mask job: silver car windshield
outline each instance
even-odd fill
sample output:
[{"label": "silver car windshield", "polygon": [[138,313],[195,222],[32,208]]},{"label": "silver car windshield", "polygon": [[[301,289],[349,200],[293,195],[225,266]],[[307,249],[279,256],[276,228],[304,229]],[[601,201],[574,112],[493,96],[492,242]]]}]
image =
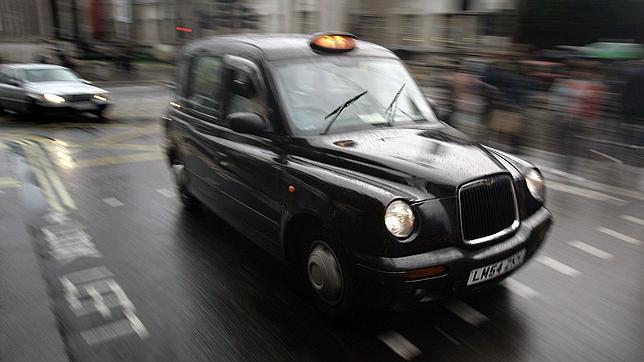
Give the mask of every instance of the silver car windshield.
[{"label": "silver car windshield", "polygon": [[30,82],[42,82],[65,81],[78,81],[78,79],[71,71],[64,69],[27,69],[26,72],[26,80]]},{"label": "silver car windshield", "polygon": [[323,133],[329,121],[329,113],[352,97],[364,91],[369,91],[344,109],[335,122],[329,133],[375,127],[385,127],[411,123],[439,124],[420,90],[403,65],[398,60],[364,57],[328,56],[320,59],[295,62],[285,62],[275,63],[273,68],[280,97],[293,133],[300,135],[310,135]]}]

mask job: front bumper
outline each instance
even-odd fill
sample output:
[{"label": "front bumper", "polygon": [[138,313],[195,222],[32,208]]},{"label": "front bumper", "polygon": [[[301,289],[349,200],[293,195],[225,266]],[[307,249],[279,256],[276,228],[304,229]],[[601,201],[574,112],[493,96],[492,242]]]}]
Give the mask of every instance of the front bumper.
[{"label": "front bumper", "polygon": [[45,103],[36,103],[32,105],[32,112],[41,115],[63,115],[85,113],[85,112],[94,113],[102,112],[111,105],[107,102],[83,102],[82,104],[76,103],[49,104]]},{"label": "front bumper", "polygon": [[[467,280],[471,270],[500,261],[525,248],[526,252],[523,266],[534,255],[544,240],[552,222],[552,217],[549,211],[542,207],[529,217],[522,221],[519,227],[513,235],[502,241],[489,246],[476,249],[465,249],[454,246],[415,255],[393,258],[361,254],[356,256],[358,262],[354,264],[354,272],[358,281],[357,285],[363,286],[369,297],[376,304],[389,307],[404,308],[414,304],[429,302],[477,292],[497,284],[519,268],[483,283],[467,286]],[[443,275],[427,279],[409,280],[403,274],[407,271],[425,268],[433,266],[444,266],[448,269]]]}]

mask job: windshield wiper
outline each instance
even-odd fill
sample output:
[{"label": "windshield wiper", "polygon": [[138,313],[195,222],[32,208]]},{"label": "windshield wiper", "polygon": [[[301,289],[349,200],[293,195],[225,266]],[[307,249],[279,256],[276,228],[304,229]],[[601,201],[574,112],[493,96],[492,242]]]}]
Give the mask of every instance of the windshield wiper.
[{"label": "windshield wiper", "polygon": [[393,98],[389,105],[385,111],[385,113],[387,116],[387,122],[390,126],[395,116],[395,113],[397,109],[397,101],[404,88],[407,85],[404,82]]},{"label": "windshield wiper", "polygon": [[326,135],[329,130],[333,124],[337,119],[342,111],[361,97],[369,91],[366,90],[351,98],[336,108],[324,117],[324,119],[334,116],[329,122],[325,128],[319,135]]}]

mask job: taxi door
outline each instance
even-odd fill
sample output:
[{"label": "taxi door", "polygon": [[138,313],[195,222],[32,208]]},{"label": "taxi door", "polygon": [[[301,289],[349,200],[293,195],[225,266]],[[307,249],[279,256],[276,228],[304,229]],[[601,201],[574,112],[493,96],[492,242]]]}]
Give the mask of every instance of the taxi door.
[{"label": "taxi door", "polygon": [[[280,175],[283,157],[280,146],[266,137],[235,132],[225,123],[218,141],[217,163],[220,173],[218,182],[223,196],[242,229],[250,234],[253,239],[262,243],[269,252],[279,253],[279,231],[281,204],[281,197],[286,193],[280,185]],[[258,113],[270,124],[271,121],[267,104],[267,95],[261,75],[256,65],[248,59],[226,55],[224,59],[226,67],[223,113],[224,118],[230,114],[240,112]]]}]

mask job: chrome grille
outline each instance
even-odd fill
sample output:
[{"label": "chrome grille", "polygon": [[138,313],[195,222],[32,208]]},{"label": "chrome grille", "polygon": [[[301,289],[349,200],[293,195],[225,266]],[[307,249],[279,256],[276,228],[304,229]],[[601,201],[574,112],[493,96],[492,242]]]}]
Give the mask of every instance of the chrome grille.
[{"label": "chrome grille", "polygon": [[466,244],[477,244],[494,239],[510,232],[517,228],[519,224],[518,213],[512,179],[507,174],[488,177],[473,181],[461,186],[458,193],[460,212],[462,238]]},{"label": "chrome grille", "polygon": [[76,102],[91,101],[93,95],[91,94],[75,94],[73,95],[69,95],[65,96],[65,99],[69,102]]}]

